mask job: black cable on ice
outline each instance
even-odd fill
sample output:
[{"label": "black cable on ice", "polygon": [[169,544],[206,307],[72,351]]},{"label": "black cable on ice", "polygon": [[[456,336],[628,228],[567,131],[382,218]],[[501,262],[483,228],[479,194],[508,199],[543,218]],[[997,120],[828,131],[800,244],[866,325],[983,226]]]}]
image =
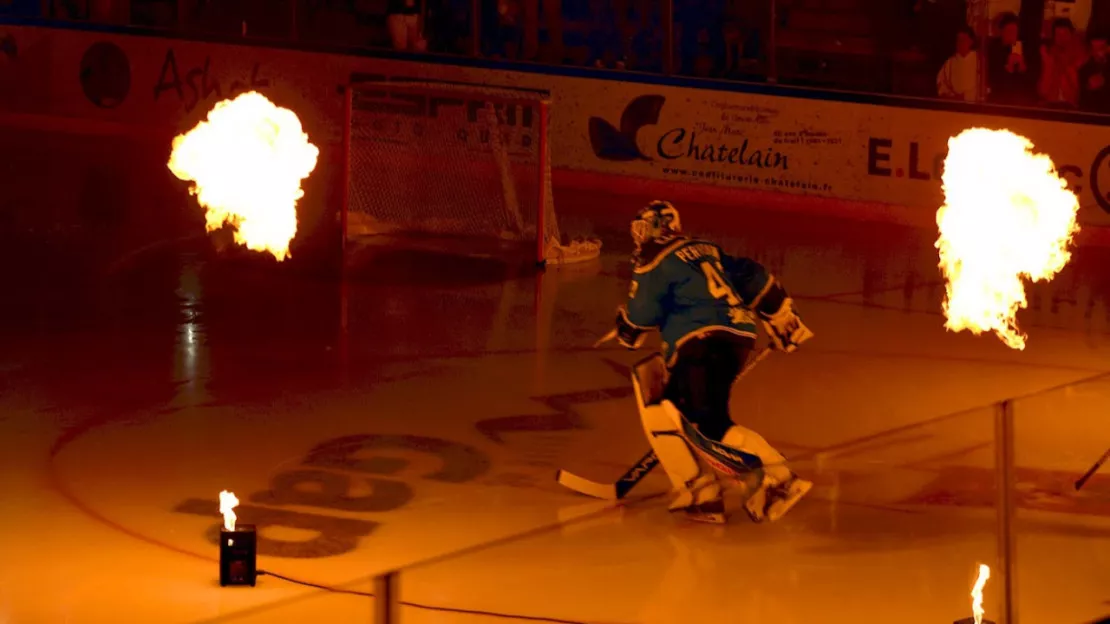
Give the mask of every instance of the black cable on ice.
[{"label": "black cable on ice", "polygon": [[327,591],[337,593],[355,595],[365,597],[374,597],[373,593],[354,590],[350,590],[329,586],[301,580],[264,570],[258,570],[257,574],[260,576],[270,576],[291,583],[303,586]]}]

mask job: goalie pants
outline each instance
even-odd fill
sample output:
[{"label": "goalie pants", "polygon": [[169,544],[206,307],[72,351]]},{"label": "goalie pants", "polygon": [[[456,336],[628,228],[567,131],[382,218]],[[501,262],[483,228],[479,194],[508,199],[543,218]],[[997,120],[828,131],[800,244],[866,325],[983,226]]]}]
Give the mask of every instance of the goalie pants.
[{"label": "goalie pants", "polygon": [[679,348],[664,391],[664,398],[670,400],[681,413],[707,438],[758,456],[763,461],[766,473],[773,481],[782,482],[790,478],[791,473],[787,467],[785,458],[757,433],[734,424],[729,409],[731,389],[754,346],[754,339],[720,331],[684,342]]},{"label": "goalie pants", "polygon": [[753,339],[720,332],[689,340],[679,347],[674,363],[669,372],[669,379],[664,392],[664,398],[670,400],[687,419],[699,428],[700,432],[711,440],[720,441],[728,429],[733,425],[729,411],[729,401],[732,386],[754,345]]}]

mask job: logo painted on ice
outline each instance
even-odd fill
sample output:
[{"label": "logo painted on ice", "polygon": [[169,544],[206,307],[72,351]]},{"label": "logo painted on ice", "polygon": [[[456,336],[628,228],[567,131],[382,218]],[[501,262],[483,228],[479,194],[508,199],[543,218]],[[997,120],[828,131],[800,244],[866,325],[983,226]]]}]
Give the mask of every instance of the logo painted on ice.
[{"label": "logo painted on ice", "polygon": [[[692,128],[676,127],[663,132],[656,141],[655,156],[664,160],[685,160],[703,163],[735,165],[760,169],[775,169],[788,170],[788,156],[770,147],[761,148],[746,137],[736,137],[739,143],[728,143],[720,130],[699,122]],[[590,117],[588,123],[589,138],[593,152],[601,160],[623,162],[638,160],[653,161],[654,157],[645,154],[638,144],[638,135],[644,127],[658,125],[665,101],[664,95],[650,94],[634,98],[625,108],[621,115],[619,128],[614,127],[608,120],[598,117]],[[706,134],[716,138],[705,139]]]}]

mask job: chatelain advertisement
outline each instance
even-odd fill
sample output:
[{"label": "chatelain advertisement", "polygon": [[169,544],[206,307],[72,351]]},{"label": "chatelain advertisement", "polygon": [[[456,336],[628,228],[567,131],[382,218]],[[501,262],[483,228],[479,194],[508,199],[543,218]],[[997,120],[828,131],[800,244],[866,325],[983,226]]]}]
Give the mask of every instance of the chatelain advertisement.
[{"label": "chatelain advertisement", "polygon": [[589,142],[595,157],[608,162],[659,162],[665,175],[750,185],[762,185],[831,192],[831,184],[811,181],[814,171],[801,171],[790,152],[819,144],[826,145],[834,142],[825,133],[796,130],[775,129],[771,118],[777,111],[728,110],[737,108],[722,105],[694,121],[680,125],[664,124],[663,113],[667,103],[666,97],[658,94],[647,94],[632,99],[625,107],[617,123],[600,116],[590,117],[588,123]]}]

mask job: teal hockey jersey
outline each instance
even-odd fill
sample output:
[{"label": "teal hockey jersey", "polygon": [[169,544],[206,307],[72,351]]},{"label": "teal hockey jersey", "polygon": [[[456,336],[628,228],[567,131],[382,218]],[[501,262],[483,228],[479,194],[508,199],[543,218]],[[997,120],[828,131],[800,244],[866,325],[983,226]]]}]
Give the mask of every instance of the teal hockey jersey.
[{"label": "teal hockey jersey", "polygon": [[[726,332],[755,339],[756,333],[756,318],[747,306],[766,286],[770,278],[761,265],[745,258],[734,258],[727,255],[715,244],[707,241],[682,237],[672,237],[644,243],[636,264],[627,304],[621,312],[624,321],[641,331],[658,328],[662,335],[664,357],[671,366],[678,348],[688,340],[712,332]],[[743,279],[743,284],[734,284],[733,276]]]}]

